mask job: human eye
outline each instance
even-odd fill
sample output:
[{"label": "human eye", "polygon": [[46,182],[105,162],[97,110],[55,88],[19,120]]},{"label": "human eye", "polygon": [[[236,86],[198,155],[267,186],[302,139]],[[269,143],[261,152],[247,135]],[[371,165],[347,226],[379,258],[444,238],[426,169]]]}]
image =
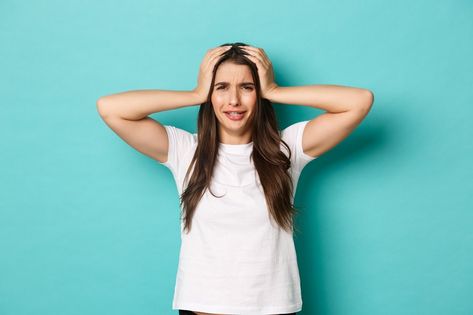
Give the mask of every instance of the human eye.
[{"label": "human eye", "polygon": [[246,86],[243,88],[249,91],[252,91],[253,89],[253,87],[251,86]]}]

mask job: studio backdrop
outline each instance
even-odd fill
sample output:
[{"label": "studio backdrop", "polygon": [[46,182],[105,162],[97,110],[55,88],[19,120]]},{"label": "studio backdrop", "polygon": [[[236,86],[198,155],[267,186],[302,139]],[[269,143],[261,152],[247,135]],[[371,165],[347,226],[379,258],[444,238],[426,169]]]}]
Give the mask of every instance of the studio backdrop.
[{"label": "studio backdrop", "polygon": [[[295,204],[300,210],[296,223],[300,232],[295,237],[301,280],[303,304],[302,315],[473,315],[473,191],[473,123],[473,1],[412,1],[204,1],[5,1],[0,2],[0,86],[1,104],[0,145],[0,314],[5,315],[166,315],[177,314],[171,307],[180,246],[178,193],[170,170],[130,147],[106,126],[97,112],[96,101],[101,96],[125,91],[147,89],[190,90],[196,87],[200,61],[208,49],[229,42],[241,42],[263,48],[272,61],[277,85],[336,84],[370,89],[375,95],[373,107],[361,125],[344,141],[306,166],[298,183]],[[198,105],[155,114],[151,118],[196,133]],[[318,109],[288,104],[274,104],[280,129],[323,113]]]}]

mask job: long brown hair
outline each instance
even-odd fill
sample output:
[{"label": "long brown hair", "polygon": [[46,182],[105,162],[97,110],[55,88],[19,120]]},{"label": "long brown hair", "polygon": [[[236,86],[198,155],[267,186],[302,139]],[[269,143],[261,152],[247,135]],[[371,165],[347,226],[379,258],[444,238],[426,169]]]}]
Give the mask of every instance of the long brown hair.
[{"label": "long brown hair", "polygon": [[[251,71],[257,95],[257,101],[252,128],[253,151],[250,156],[253,161],[265,194],[265,198],[272,218],[276,221],[279,226],[288,232],[292,232],[294,227],[294,217],[298,212],[291,201],[293,190],[293,183],[289,172],[291,151],[286,143],[282,140],[278,131],[278,124],[272,104],[269,100],[261,97],[260,84],[256,65],[245,56],[245,52],[237,46],[248,46],[244,43],[222,44],[221,46],[232,45],[222,56],[214,67],[210,90],[208,94],[207,101],[201,104],[198,114],[198,142],[196,150],[185,177],[184,182],[188,181],[187,187],[181,196],[180,204],[183,210],[185,224],[184,230],[190,231],[195,210],[206,189],[215,197],[216,197],[209,187],[217,157],[219,142],[219,122],[215,114],[211,100],[217,70],[220,64],[226,61],[241,65],[247,65]],[[282,152],[280,146],[281,142],[286,147],[289,157]],[[192,171],[192,177],[188,178]]]}]

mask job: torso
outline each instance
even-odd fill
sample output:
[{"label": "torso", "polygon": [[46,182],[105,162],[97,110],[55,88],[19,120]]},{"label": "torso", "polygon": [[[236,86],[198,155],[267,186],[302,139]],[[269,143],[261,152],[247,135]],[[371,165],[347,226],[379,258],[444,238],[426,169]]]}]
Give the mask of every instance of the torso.
[{"label": "torso", "polygon": [[[239,314],[250,305],[266,314],[282,314],[273,307],[263,308],[264,304],[271,305],[275,298],[281,301],[281,305],[301,305],[300,285],[295,248],[291,233],[280,229],[269,214],[263,189],[250,155],[253,149],[251,144],[221,146],[219,150],[210,188],[214,195],[207,190],[199,201],[193,218],[192,231],[188,234],[181,233],[181,246],[173,305],[177,309],[196,309],[188,313],[199,315],[224,315],[220,313],[209,313],[197,310],[217,303],[228,306],[227,310],[213,309],[226,312],[226,314]],[[179,194],[185,190],[184,178],[197,145],[195,133],[192,138],[188,135],[178,143],[185,144],[175,153],[180,153],[179,160],[172,168]],[[288,142],[291,153],[291,175],[295,192],[300,171],[307,162],[298,153],[295,140],[299,141],[301,132],[295,133],[298,129],[290,128],[283,139]],[[282,291],[283,286],[288,288]]]}]

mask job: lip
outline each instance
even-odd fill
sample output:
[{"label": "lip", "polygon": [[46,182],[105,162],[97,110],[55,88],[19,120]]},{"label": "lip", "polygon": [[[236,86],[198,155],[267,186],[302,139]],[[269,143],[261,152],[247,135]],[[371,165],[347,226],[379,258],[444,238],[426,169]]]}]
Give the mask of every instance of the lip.
[{"label": "lip", "polygon": [[240,112],[236,111],[234,112],[239,112],[237,113],[241,114],[241,117],[233,117],[228,113],[233,111],[227,111],[229,112],[224,112],[226,117],[231,120],[234,121],[239,121],[243,119],[245,111]]}]

